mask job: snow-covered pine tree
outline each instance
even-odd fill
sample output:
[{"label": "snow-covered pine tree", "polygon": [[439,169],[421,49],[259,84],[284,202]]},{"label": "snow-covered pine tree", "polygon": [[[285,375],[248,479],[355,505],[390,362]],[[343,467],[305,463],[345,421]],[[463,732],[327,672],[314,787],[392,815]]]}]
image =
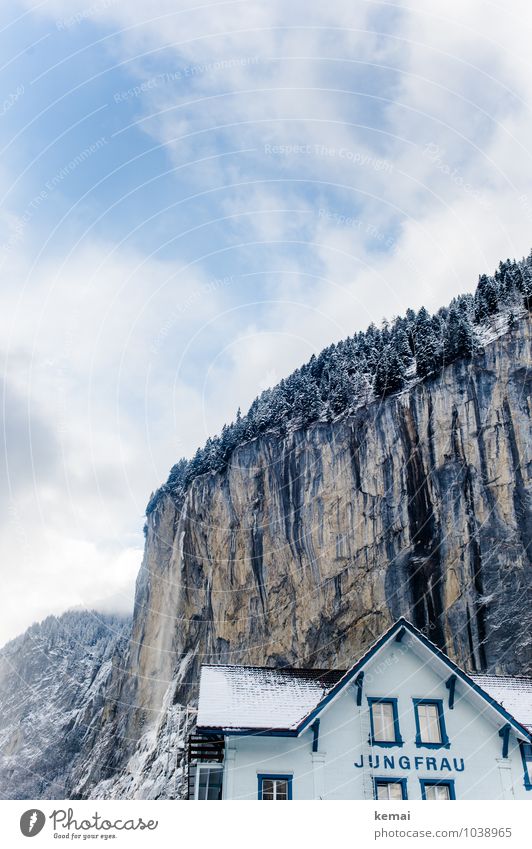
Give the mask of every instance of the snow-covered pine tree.
[{"label": "snow-covered pine tree", "polygon": [[375,374],[375,394],[379,397],[385,396],[401,388],[405,382],[405,366],[392,342],[384,350],[378,363]]},{"label": "snow-covered pine tree", "polygon": [[524,305],[527,310],[532,311],[532,267],[528,264],[523,268],[521,280],[521,291]]},{"label": "snow-covered pine tree", "polygon": [[413,358],[409,340],[407,333],[401,326],[394,333],[392,339],[392,343],[399,358],[405,369],[411,364]]},{"label": "snow-covered pine tree", "polygon": [[297,376],[295,382],[294,389],[293,410],[294,418],[299,417],[303,425],[309,424],[318,420],[321,410],[321,399],[318,386],[307,371],[305,374],[300,372]]},{"label": "snow-covered pine tree", "polygon": [[422,307],[417,315],[415,327],[415,342],[416,370],[418,375],[423,378],[433,373],[437,370],[441,357],[441,349],[440,342],[437,337],[429,314],[425,307]]},{"label": "snow-covered pine tree", "polygon": [[484,274],[480,276],[475,297],[475,321],[479,323],[486,320],[490,316],[497,312],[499,303],[498,296],[497,284],[494,278],[491,278]]}]

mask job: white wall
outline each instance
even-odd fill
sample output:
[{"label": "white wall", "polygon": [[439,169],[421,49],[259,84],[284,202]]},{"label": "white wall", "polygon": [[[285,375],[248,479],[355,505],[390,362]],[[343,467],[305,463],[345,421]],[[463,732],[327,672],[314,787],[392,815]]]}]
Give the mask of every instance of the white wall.
[{"label": "white wall", "polygon": [[[419,778],[454,779],[457,799],[505,799],[503,786],[509,798],[532,799],[532,791],[526,791],[523,782],[523,766],[515,736],[511,733],[509,759],[501,759],[502,743],[497,731],[506,723],[503,717],[496,724],[464,695],[465,686],[457,680],[454,710],[448,708],[449,693],[444,683],[449,673],[442,675],[421,659],[408,647],[406,637],[404,643],[388,643],[365,670],[362,706],[357,708],[354,688],[348,687],[320,716],[319,757],[312,755],[312,731],[305,732],[301,738],[245,737],[228,737],[224,794],[226,798],[257,799],[258,773],[293,773],[293,799],[357,799],[372,798],[373,788],[371,776],[407,778],[408,798],[421,799]],[[391,748],[369,747],[367,741],[369,731],[368,696],[391,697],[398,698],[399,725],[404,746]],[[445,724],[451,748],[432,749],[415,747],[416,729],[412,698],[437,698],[443,700]],[[424,760],[415,768],[415,757],[435,757],[438,765],[441,758],[464,760],[464,771],[428,769]],[[370,753],[381,761],[378,768],[371,769],[366,761]],[[401,756],[410,758],[411,769],[401,769],[397,761]],[[395,769],[383,768],[384,756],[395,758]],[[366,762],[364,770],[355,767],[362,754]]]}]

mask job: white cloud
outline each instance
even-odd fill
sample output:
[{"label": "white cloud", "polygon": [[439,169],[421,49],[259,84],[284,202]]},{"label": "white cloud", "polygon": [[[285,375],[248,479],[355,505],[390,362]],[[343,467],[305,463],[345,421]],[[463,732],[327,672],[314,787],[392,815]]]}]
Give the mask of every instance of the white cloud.
[{"label": "white cloud", "polygon": [[[151,260],[91,242],[58,268],[56,263],[43,262],[32,272],[31,285],[20,286],[29,271],[19,255],[10,255],[10,269],[18,268],[11,290],[4,289],[0,322],[5,343],[4,394],[5,413],[3,431],[6,447],[3,462],[8,482],[0,525],[0,544],[5,598],[22,600],[4,620],[0,640],[47,611],[77,604],[108,606],[111,600],[121,610],[130,603],[134,576],[141,560],[143,512],[151,489],[164,478],[178,451],[189,454],[197,441],[197,423],[201,416],[201,395],[176,368],[179,353],[195,330],[218,311],[220,292],[196,271],[181,272],[178,264]],[[176,422],[172,416],[172,385],[176,399],[186,399],[186,413]]]},{"label": "white cloud", "polygon": [[17,568],[6,569],[2,576],[4,598],[18,601],[4,606],[0,626],[0,645],[17,634],[23,626],[42,619],[52,613],[58,614],[71,607],[93,608],[104,611],[126,614],[132,611],[134,584],[142,558],[142,548],[121,546],[119,550],[105,550],[90,541],[68,536],[66,529],[58,525],[57,530],[22,526],[17,512],[13,510],[9,513],[8,534],[4,532],[0,535],[0,555],[3,564],[17,564]]},{"label": "white cloud", "polygon": [[[122,593],[134,570],[145,501],[153,484],[163,479],[174,459],[191,451],[267,384],[278,379],[324,345],[413,305],[433,308],[475,285],[478,272],[490,271],[500,258],[529,252],[532,214],[532,173],[528,143],[532,129],[531,9],[524,1],[501,5],[453,0],[388,4],[331,2],[202,2],[95,0],[25,0],[37,20],[53,25],[68,44],[69,32],[98,34],[87,21],[100,25],[112,64],[119,64],[134,86],[156,78],[159,82],[114,104],[116,123],[136,121],[120,135],[123,141],[140,133],[161,144],[173,166],[202,159],[171,177],[181,195],[215,189],[205,200],[206,216],[218,222],[205,230],[205,253],[191,266],[143,255],[138,248],[105,244],[90,235],[64,263],[48,260],[31,272],[17,247],[8,252],[4,273],[12,285],[3,294],[0,328],[10,347],[5,376],[16,431],[30,433],[35,454],[28,466],[28,437],[11,443],[12,519],[29,543],[25,557],[0,526],[6,560],[21,566],[11,586],[12,597],[22,597],[26,582],[36,594],[23,599],[20,625],[46,607],[44,588],[69,576],[69,585],[49,605],[85,603]],[[229,283],[212,286],[213,267],[222,260],[233,276]],[[2,222],[14,228],[16,211],[7,209]],[[291,152],[271,152],[274,145],[300,146]],[[55,70],[68,78],[68,60]],[[136,119],[123,107],[134,102]],[[120,557],[117,540],[129,554]]]}]

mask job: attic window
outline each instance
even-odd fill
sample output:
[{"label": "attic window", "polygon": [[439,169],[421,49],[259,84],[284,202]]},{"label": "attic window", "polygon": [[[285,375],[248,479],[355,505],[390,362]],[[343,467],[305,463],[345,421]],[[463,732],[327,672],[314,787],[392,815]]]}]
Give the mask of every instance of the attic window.
[{"label": "attic window", "polygon": [[389,746],[402,745],[403,741],[400,735],[397,705],[397,699],[391,698],[384,698],[368,697],[368,702],[370,710],[370,716],[371,734],[370,741],[372,745],[383,746]]},{"label": "attic window", "polygon": [[449,747],[449,741],[446,732],[445,726],[442,700],[434,699],[413,699],[414,704],[416,725],[416,746],[431,748]]}]

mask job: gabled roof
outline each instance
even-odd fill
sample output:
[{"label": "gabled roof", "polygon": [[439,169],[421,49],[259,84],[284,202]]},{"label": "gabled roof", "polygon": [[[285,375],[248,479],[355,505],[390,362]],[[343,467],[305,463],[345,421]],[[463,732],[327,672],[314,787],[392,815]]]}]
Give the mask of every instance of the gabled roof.
[{"label": "gabled roof", "polygon": [[487,692],[470,676],[460,668],[406,619],[401,618],[375,642],[373,646],[346,672],[325,673],[321,670],[281,670],[262,667],[222,666],[203,666],[201,672],[197,731],[233,734],[286,734],[296,737],[305,731],[321,713],[389,642],[407,633],[412,641],[412,647],[429,657],[446,672],[465,683],[471,697],[476,699],[488,716],[502,718],[522,738],[530,740],[530,732],[512,713]]}]

